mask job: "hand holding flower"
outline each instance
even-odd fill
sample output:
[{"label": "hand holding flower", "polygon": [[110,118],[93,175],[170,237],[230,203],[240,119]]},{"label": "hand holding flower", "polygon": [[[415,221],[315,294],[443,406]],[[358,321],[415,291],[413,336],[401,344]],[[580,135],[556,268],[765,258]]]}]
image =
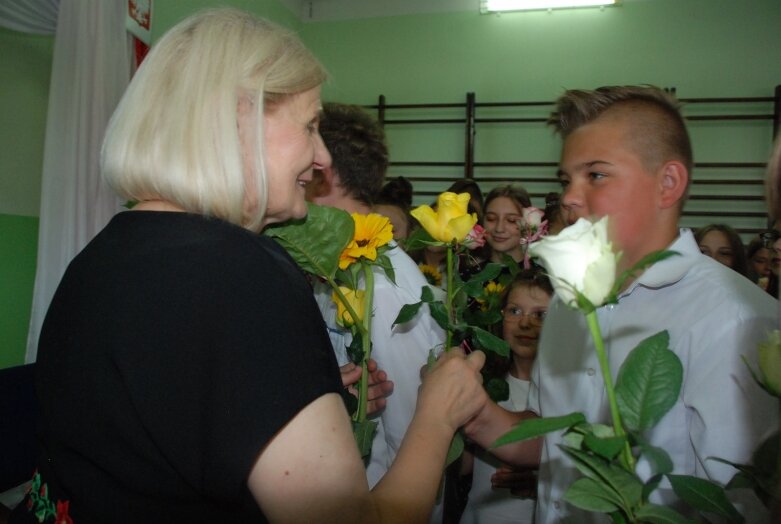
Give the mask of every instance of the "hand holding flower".
[{"label": "hand holding flower", "polygon": [[466,356],[458,347],[442,354],[432,368],[425,373],[418,397],[418,414],[446,423],[454,432],[479,413],[489,401],[486,393],[482,386],[482,376],[480,371],[485,361],[485,354],[480,351],[475,351]]}]

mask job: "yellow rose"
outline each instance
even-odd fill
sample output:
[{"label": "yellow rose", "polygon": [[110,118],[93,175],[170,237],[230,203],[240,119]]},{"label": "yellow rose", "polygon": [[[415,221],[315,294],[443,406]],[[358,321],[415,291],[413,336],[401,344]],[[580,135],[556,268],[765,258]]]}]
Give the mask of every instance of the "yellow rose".
[{"label": "yellow rose", "polygon": [[[347,301],[358,316],[357,322],[361,322],[364,314],[364,302],[365,290],[353,290],[346,287],[338,286]],[[338,325],[348,329],[353,326],[355,322],[337,293],[333,291],[332,300],[337,304],[337,314],[336,321]]]},{"label": "yellow rose", "polygon": [[467,208],[470,197],[469,193],[456,194],[451,192],[446,192],[439,195],[437,202],[437,210],[435,211],[428,205],[420,206],[411,211],[412,215],[433,238],[439,241],[449,243],[454,241],[460,243],[465,239],[477,222],[477,215],[468,213]]}]

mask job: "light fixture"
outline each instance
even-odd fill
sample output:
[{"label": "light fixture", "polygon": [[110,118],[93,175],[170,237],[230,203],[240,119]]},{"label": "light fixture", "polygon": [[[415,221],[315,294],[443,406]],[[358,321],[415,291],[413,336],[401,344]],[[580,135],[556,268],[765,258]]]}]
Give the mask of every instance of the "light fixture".
[{"label": "light fixture", "polygon": [[584,7],[608,6],[617,4],[620,0],[481,0],[481,13],[489,13],[507,11],[536,10],[541,10],[565,8]]}]

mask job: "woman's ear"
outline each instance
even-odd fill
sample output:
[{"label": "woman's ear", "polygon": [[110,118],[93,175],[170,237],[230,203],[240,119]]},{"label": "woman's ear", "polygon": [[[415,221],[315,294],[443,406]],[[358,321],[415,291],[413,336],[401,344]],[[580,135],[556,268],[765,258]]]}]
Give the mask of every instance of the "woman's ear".
[{"label": "woman's ear", "polygon": [[686,197],[689,179],[689,174],[687,169],[683,163],[676,160],[666,162],[661,169],[660,192],[660,207],[665,208],[679,206],[681,201]]}]

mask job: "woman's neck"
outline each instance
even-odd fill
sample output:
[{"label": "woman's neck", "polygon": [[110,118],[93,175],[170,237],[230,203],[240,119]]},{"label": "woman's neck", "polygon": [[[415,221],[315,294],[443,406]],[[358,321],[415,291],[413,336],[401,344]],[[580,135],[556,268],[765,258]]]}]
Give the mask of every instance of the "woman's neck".
[{"label": "woman's neck", "polygon": [[132,211],[157,211],[180,212],[185,212],[185,210],[179,206],[166,200],[158,199],[149,199],[147,200],[142,200],[132,207]]}]

